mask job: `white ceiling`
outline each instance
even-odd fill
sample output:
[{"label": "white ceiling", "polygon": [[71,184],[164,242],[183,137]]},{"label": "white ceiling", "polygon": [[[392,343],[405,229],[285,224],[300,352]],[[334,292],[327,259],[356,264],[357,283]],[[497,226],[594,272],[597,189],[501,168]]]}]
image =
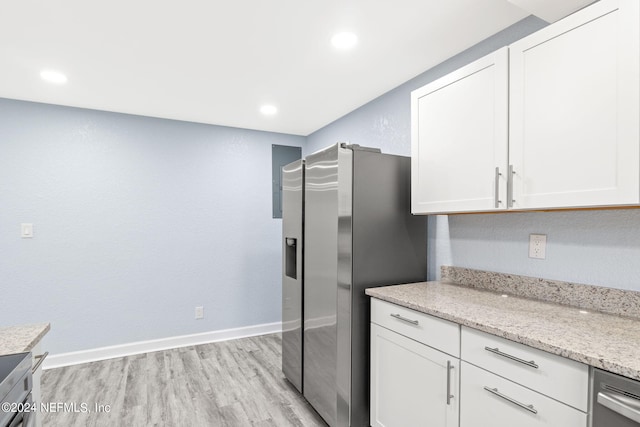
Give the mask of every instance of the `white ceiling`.
[{"label": "white ceiling", "polygon": [[[0,97],[246,128],[307,135],[435,65],[525,17],[529,14],[507,0],[184,0],[116,0],[100,2],[81,0],[21,0],[3,3],[0,21]],[[341,29],[357,32],[359,42],[355,50],[337,51],[330,44],[331,35]],[[68,76],[68,84],[58,86],[42,81],[38,74],[45,68],[57,69]],[[276,116],[266,117],[258,112],[263,103],[275,104],[280,111]]]}]

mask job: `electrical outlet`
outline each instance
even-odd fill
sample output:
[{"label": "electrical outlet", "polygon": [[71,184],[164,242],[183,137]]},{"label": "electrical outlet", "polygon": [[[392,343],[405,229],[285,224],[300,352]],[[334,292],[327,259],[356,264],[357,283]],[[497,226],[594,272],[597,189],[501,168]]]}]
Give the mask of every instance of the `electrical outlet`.
[{"label": "electrical outlet", "polygon": [[546,240],[547,236],[543,234],[530,234],[529,243],[529,257],[536,259],[546,259]]},{"label": "electrical outlet", "polygon": [[196,306],[195,309],[195,319],[203,319],[204,317],[204,310],[203,306]]}]

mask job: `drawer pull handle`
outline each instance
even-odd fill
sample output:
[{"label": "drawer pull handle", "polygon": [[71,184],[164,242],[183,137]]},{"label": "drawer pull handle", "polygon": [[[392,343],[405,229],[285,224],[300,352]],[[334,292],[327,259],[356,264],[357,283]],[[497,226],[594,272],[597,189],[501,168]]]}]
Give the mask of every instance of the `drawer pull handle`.
[{"label": "drawer pull handle", "polygon": [[417,320],[412,320],[404,317],[399,314],[395,314],[391,313],[390,316],[395,318],[406,322],[415,325],[419,325],[419,321]]},{"label": "drawer pull handle", "polygon": [[533,368],[538,369],[539,367],[533,360],[531,361],[527,361],[523,359],[517,357],[503,352],[498,349],[500,348],[491,348],[487,346],[485,346],[485,350],[506,358],[516,361],[525,365]]},{"label": "drawer pull handle", "polygon": [[36,372],[40,366],[44,361],[48,355],[49,353],[48,351],[43,354],[39,355],[38,355],[34,357],[37,361],[35,365],[33,366],[32,370],[32,374]]},{"label": "drawer pull handle", "polygon": [[520,402],[514,399],[499,392],[497,388],[491,388],[485,385],[483,389],[495,395],[528,411],[534,413],[532,414],[537,414],[538,412],[533,405],[527,405]]},{"label": "drawer pull handle", "polygon": [[447,388],[446,392],[447,396],[446,400],[446,404],[449,405],[451,400],[454,396],[451,393],[451,371],[453,368],[451,361],[447,360]]}]

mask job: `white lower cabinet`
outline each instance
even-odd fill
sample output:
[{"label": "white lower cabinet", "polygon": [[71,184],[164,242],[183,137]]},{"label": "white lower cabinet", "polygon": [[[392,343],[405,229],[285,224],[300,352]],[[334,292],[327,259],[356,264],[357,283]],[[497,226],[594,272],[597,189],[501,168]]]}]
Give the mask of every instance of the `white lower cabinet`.
[{"label": "white lower cabinet", "polygon": [[483,427],[487,426],[504,427],[586,427],[588,420],[588,395],[589,371],[586,365],[483,332],[462,326],[461,331],[461,402],[460,427]]},{"label": "white lower cabinet", "polygon": [[458,390],[460,372],[458,359],[378,325],[371,323],[371,426],[400,427],[412,426],[453,427],[458,426],[460,396]]},{"label": "white lower cabinet", "polygon": [[371,372],[370,418],[372,426],[397,427],[413,426],[450,427],[587,427],[589,419],[589,369],[587,365],[426,314],[374,298],[371,302]]},{"label": "white lower cabinet", "polygon": [[588,412],[589,398],[589,370],[587,365],[518,343],[463,326],[461,332],[461,359],[487,371],[492,372],[530,389],[580,410],[584,412]]},{"label": "white lower cabinet", "polygon": [[461,390],[460,427],[544,427],[587,427],[587,414],[515,383],[492,373],[463,361],[461,369]]}]

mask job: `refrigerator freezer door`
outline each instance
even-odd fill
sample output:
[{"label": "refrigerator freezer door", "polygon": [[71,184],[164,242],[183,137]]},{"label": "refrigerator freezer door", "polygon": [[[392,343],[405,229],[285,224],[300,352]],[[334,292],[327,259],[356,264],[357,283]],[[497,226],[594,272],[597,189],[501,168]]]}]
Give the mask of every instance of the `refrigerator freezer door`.
[{"label": "refrigerator freezer door", "polygon": [[304,164],[301,159],[283,167],[282,172],[283,231],[282,242],[283,257],[282,280],[282,370],[289,381],[301,392],[303,391],[302,364],[302,315],[303,293],[303,246]]},{"label": "refrigerator freezer door", "polygon": [[[339,174],[342,180],[344,160],[351,169],[351,151],[340,148],[336,145],[327,149],[308,156],[306,160],[305,209],[305,234],[306,240],[305,253],[304,344],[304,396],[329,425],[335,426],[337,422],[337,385],[338,331],[337,327],[338,273],[338,244],[349,244],[338,240],[339,208],[339,198],[350,199],[350,192],[343,195],[341,191],[347,184],[341,181],[339,187]],[[340,332],[349,334],[349,328]],[[344,381],[349,382],[348,376]]]},{"label": "refrigerator freezer door", "polygon": [[304,396],[330,426],[369,427],[369,299],[364,292],[365,288],[392,284],[422,281],[426,280],[426,221],[424,217],[413,217],[410,213],[410,158],[388,155],[357,147],[335,145],[307,157],[305,171],[305,239],[304,258],[305,280],[304,294],[303,371]]}]

